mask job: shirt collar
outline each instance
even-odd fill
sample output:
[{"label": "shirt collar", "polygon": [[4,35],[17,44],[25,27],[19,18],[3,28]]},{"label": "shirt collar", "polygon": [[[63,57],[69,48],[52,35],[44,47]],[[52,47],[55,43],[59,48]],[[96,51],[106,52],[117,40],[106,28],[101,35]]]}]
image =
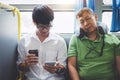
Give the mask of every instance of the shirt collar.
[{"label": "shirt collar", "polygon": [[[100,37],[96,40],[94,41],[96,42],[100,42],[102,38],[102,33],[101,35],[98,31],[98,37]],[[87,36],[84,36],[80,39],[83,40],[89,40]]]},{"label": "shirt collar", "polygon": [[[46,42],[53,40],[56,40],[56,38],[53,33],[49,33],[49,36],[43,41]],[[33,35],[33,38],[39,40],[38,36],[37,36],[35,32]]]}]

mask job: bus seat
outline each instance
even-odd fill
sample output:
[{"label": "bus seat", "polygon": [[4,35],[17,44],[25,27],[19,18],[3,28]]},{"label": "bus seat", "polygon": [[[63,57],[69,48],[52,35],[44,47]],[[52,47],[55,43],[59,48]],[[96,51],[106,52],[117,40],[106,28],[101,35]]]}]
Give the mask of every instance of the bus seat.
[{"label": "bus seat", "polygon": [[0,35],[0,80],[16,80],[17,76],[17,67],[16,63],[17,57],[17,48],[16,50],[17,44],[17,39],[5,37],[1,37]]}]

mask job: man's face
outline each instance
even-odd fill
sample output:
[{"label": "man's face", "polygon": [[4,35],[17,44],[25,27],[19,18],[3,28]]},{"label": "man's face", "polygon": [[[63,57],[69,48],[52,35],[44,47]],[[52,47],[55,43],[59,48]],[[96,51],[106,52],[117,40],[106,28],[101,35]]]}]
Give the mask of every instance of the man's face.
[{"label": "man's face", "polygon": [[38,24],[36,25],[38,30],[39,30],[40,35],[45,36],[47,36],[49,33],[49,29],[50,31],[51,24],[46,25],[42,24]]},{"label": "man's face", "polygon": [[93,14],[89,14],[88,12],[84,12],[82,16],[83,17],[81,17],[78,19],[80,24],[80,27],[88,34],[92,33],[92,32],[96,31],[97,25],[97,21],[96,23],[97,19],[97,16]]}]

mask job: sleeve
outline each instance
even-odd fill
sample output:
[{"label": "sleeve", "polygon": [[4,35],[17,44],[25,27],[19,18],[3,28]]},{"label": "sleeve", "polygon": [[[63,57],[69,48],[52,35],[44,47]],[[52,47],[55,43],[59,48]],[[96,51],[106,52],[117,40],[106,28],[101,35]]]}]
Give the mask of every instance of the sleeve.
[{"label": "sleeve", "polygon": [[58,53],[57,59],[59,63],[65,66],[66,66],[67,53],[67,47],[64,39],[62,37],[59,41],[58,46],[58,51],[57,55]]},{"label": "sleeve", "polygon": [[18,52],[18,54],[17,65],[18,65],[22,62],[23,62],[26,54],[25,45],[24,47],[25,41],[24,39],[21,39],[19,43],[17,48]]},{"label": "sleeve", "polygon": [[77,36],[73,35],[70,40],[68,51],[68,57],[75,56],[77,55],[77,44],[76,46],[77,42],[76,44],[77,38]]},{"label": "sleeve", "polygon": [[115,36],[113,36],[113,38],[115,41],[115,54],[116,56],[120,56],[120,40]]}]

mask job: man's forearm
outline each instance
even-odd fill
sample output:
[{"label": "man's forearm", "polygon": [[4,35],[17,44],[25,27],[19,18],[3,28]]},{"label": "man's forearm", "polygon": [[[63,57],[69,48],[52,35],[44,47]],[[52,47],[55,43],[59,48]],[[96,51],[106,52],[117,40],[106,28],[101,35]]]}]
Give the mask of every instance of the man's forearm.
[{"label": "man's forearm", "polygon": [[69,69],[69,73],[71,78],[71,80],[80,80],[78,73],[76,70],[77,69],[72,68],[74,69]]}]

